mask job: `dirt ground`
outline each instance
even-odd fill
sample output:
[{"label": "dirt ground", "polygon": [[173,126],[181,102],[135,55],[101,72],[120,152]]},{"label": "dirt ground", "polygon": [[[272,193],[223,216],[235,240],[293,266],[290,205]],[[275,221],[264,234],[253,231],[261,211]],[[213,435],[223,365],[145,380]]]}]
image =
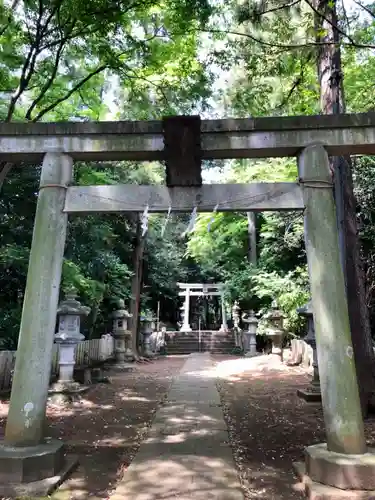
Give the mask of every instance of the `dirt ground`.
[{"label": "dirt ground", "polygon": [[[160,358],[151,363],[137,365],[135,371],[128,373],[109,372],[111,384],[94,384],[79,403],[75,403],[68,409],[62,409],[49,404],[47,409],[48,421],[47,436],[64,440],[68,452],[79,456],[79,467],[67,481],[53,495],[53,500],[93,500],[107,498],[121,476],[123,469],[129,465],[150,425],[157,407],[167,394],[173,378],[179,371],[187,357],[176,357]],[[8,409],[8,401],[0,401],[0,436],[4,433],[5,419]]]},{"label": "dirt ground", "polygon": [[[218,379],[217,384],[221,398],[235,461],[238,468],[246,499],[285,500],[302,499],[301,487],[293,473],[292,462],[303,460],[303,451],[306,445],[325,441],[324,424],[321,403],[307,403],[299,398],[296,393],[298,388],[306,388],[310,381],[309,375],[299,367],[288,367],[271,356],[262,356],[252,361],[225,356],[216,356]],[[375,420],[367,420],[365,426],[368,444],[373,446],[375,441]]]},{"label": "dirt ground", "polygon": [[[272,364],[271,356],[260,356],[258,366],[255,360],[252,364],[230,360],[226,357],[217,358],[219,379],[218,385],[235,461],[240,473],[241,482],[244,488],[246,500],[251,499],[283,500],[302,498],[292,467],[292,462],[303,458],[303,450],[306,445],[324,441],[324,432],[323,417],[320,404],[306,403],[296,395],[297,389],[306,387],[309,382],[309,376],[299,368],[289,368],[278,363]],[[262,358],[270,358],[268,363],[262,363]]]},{"label": "dirt ground", "polygon": [[[260,356],[256,361],[230,356],[215,356],[217,382],[235,460],[245,492],[246,499],[287,500],[302,498],[297,481],[292,472],[292,462],[303,458],[304,446],[325,440],[321,404],[306,403],[297,397],[296,390],[309,384],[309,376],[300,368],[289,368],[271,360],[272,356]],[[135,372],[124,374],[110,374],[112,383],[107,385],[101,384],[93,386],[82,401],[65,410],[48,405],[48,417],[49,429],[47,435],[64,440],[69,452],[79,455],[80,466],[70,478],[53,496],[53,500],[93,500],[107,498],[124,470],[132,460],[151,422],[158,405],[166,396],[174,375],[178,373],[187,357],[182,356],[161,358],[149,364],[138,365]],[[3,433],[8,406],[8,401],[0,401],[0,434]],[[366,422],[367,441],[373,445],[375,441],[375,420]]]}]

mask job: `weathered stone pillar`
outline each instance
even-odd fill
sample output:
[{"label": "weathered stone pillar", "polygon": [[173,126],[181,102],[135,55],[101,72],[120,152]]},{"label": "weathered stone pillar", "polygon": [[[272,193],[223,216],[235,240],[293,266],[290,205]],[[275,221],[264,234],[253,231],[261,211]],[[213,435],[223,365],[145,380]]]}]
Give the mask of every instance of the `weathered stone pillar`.
[{"label": "weathered stone pillar", "polygon": [[222,318],[222,323],[220,328],[220,332],[221,331],[225,332],[229,330],[228,329],[226,313],[225,300],[224,293],[221,293],[220,298],[221,296],[221,300]]},{"label": "weathered stone pillar", "polygon": [[89,307],[82,306],[80,302],[76,300],[76,295],[75,290],[70,290],[66,295],[66,299],[61,302],[57,310],[57,314],[59,321],[58,331],[55,335],[55,341],[59,346],[59,375],[57,383],[55,383],[48,393],[56,395],[55,400],[58,402],[68,402],[75,395],[88,389],[74,380],[75,353],[77,344],[85,338],[80,332],[80,328],[81,316],[87,316],[90,311]]},{"label": "weathered stone pillar", "polygon": [[185,291],[184,296],[185,298],[183,308],[184,315],[183,318],[183,323],[181,328],[180,331],[185,332],[191,332],[192,330],[189,322],[190,304],[190,290],[188,287]]},{"label": "weathered stone pillar", "polygon": [[119,299],[117,303],[117,309],[112,313],[113,323],[113,335],[115,339],[115,361],[111,368],[117,370],[130,370],[132,367],[131,362],[133,362],[135,358],[132,348],[132,332],[128,328],[128,319],[133,316],[125,309],[125,304],[123,299]]},{"label": "weathered stone pillar", "polygon": [[255,315],[252,309],[248,314],[244,313],[242,317],[243,322],[248,325],[247,331],[244,331],[244,349],[246,357],[252,357],[257,355],[256,344],[256,331],[257,333],[258,320]]},{"label": "weathered stone pillar", "polygon": [[328,156],[323,146],[313,145],[304,149],[299,158],[299,174],[302,182],[305,206],[305,239],[309,270],[313,310],[318,312],[314,317],[322,400],[327,437],[328,450],[340,453],[363,453],[365,449],[364,429],[359,397],[350,331],[348,311],[343,272],[340,261],[335,209]]},{"label": "weathered stone pillar", "polygon": [[[73,163],[71,157],[58,153],[47,153],[44,158],[41,174],[39,195],[37,204],[24,300],[8,418],[6,426],[5,439],[0,448],[0,494],[12,496],[19,493],[15,484],[39,480],[55,476],[63,466],[64,460],[63,446],[61,442],[52,440],[45,442],[43,438],[46,406],[50,376],[55,325],[67,224],[67,215],[63,211],[67,187],[72,177]],[[38,494],[45,494],[46,490],[41,487]]]},{"label": "weathered stone pillar", "polygon": [[307,304],[297,309],[297,313],[301,316],[307,318],[307,335],[303,339],[305,343],[312,347],[313,355],[313,360],[312,364],[313,368],[313,377],[310,385],[307,389],[303,390],[301,389],[297,390],[297,394],[306,401],[311,402],[321,401],[321,397],[319,376],[317,355],[315,335],[313,313],[311,299]]},{"label": "weathered stone pillar", "polygon": [[[305,207],[305,241],[309,270],[318,358],[322,402],[327,439],[327,443],[310,446],[306,449],[305,469],[312,483],[309,484],[309,495],[314,496],[314,484],[321,483],[318,496],[323,498],[341,498],[342,490],[356,490],[350,493],[351,498],[365,498],[365,491],[358,490],[375,490],[375,454],[366,452],[366,444],[351,340],[348,311],[343,272],[340,261],[335,208],[328,156],[324,147],[320,145],[311,145],[303,150],[299,158],[299,174],[302,187]],[[322,491],[322,485],[326,485],[326,490]],[[368,498],[375,495],[373,491]],[[334,492],[331,487],[337,488]]]},{"label": "weathered stone pillar", "polygon": [[240,328],[240,308],[238,302],[239,301],[235,301],[232,308],[232,314],[233,324],[235,339],[235,346],[239,348],[242,348],[241,335],[242,332]]}]

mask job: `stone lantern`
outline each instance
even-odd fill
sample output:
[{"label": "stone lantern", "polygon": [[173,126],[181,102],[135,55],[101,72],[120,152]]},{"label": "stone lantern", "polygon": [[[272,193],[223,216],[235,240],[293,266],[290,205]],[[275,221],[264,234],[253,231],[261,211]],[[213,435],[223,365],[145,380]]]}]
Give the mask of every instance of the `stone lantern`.
[{"label": "stone lantern", "polygon": [[284,319],[284,315],[278,307],[277,301],[273,300],[271,307],[271,310],[267,313],[265,317],[269,326],[266,331],[266,335],[271,339],[272,343],[272,354],[277,355],[282,359],[282,343],[284,335],[284,330],[283,325]]},{"label": "stone lantern", "polygon": [[232,316],[234,329],[235,339],[235,343],[236,347],[242,347],[241,337],[240,320],[241,319],[240,314],[240,308],[238,302],[239,301],[235,301],[233,306],[232,309]]},{"label": "stone lantern", "polygon": [[75,351],[78,343],[84,339],[84,335],[80,334],[80,329],[81,317],[87,316],[90,311],[89,307],[82,306],[80,302],[76,300],[76,294],[74,288],[65,293],[66,297],[59,305],[57,310],[58,324],[58,331],[55,335],[55,343],[59,345],[59,375],[57,383],[53,386],[50,392],[55,393],[67,394],[76,392],[80,392],[85,389],[78,383],[74,382]]},{"label": "stone lantern", "polygon": [[125,309],[125,304],[123,299],[119,299],[117,303],[117,309],[112,313],[113,325],[113,334],[115,341],[115,362],[111,367],[112,369],[123,370],[127,370],[131,369],[130,362],[134,361],[135,358],[132,347],[132,336],[131,332],[128,328],[128,319],[133,316]]},{"label": "stone lantern", "polygon": [[297,309],[297,313],[302,317],[305,317],[307,320],[307,334],[303,339],[307,344],[311,346],[313,354],[313,377],[310,386],[305,390],[298,390],[297,394],[306,401],[311,402],[321,401],[320,383],[319,376],[317,355],[315,333],[313,313],[312,305],[311,300],[306,304]]},{"label": "stone lantern", "polygon": [[152,357],[156,354],[152,351],[151,344],[151,336],[155,330],[155,324],[156,318],[147,315],[141,318],[143,340],[144,356],[147,357]]},{"label": "stone lantern", "polygon": [[244,333],[244,349],[246,357],[251,357],[257,355],[256,346],[256,334],[257,332],[258,320],[252,310],[248,313],[244,313],[242,317],[243,322],[248,325],[247,329]]}]

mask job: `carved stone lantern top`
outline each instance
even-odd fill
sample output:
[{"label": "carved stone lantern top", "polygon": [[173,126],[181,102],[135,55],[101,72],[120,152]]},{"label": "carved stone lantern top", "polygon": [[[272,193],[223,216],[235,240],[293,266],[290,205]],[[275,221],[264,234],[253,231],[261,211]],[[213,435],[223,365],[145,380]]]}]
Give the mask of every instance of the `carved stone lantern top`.
[{"label": "carved stone lantern top", "polygon": [[301,316],[307,318],[307,334],[304,338],[304,340],[307,344],[312,346],[315,350],[316,345],[314,325],[314,321],[312,304],[311,300],[304,305],[297,309],[297,313]]},{"label": "carved stone lantern top", "polygon": [[75,289],[71,288],[65,294],[65,300],[61,301],[57,309],[57,316],[87,316],[90,312],[90,307],[82,306],[80,302],[76,298],[77,294]]},{"label": "carved stone lantern top", "polygon": [[116,304],[117,306],[116,310],[113,311],[111,315],[113,319],[118,319],[131,318],[132,316],[125,308],[125,303],[123,299],[118,299]]},{"label": "carved stone lantern top", "polygon": [[143,334],[151,334],[154,330],[157,319],[156,315],[155,318],[152,313],[148,312],[147,313],[141,316],[140,321],[142,325],[142,330]]},{"label": "carved stone lantern top", "polygon": [[76,298],[76,290],[72,288],[65,293],[65,300],[61,301],[58,307],[57,312],[59,322],[58,327],[58,331],[55,336],[55,341],[58,343],[74,344],[83,339],[84,337],[80,332],[80,318],[89,314],[90,308],[82,305]]},{"label": "carved stone lantern top", "polygon": [[265,316],[265,318],[271,327],[268,330],[268,335],[273,335],[279,334],[284,331],[283,327],[283,323],[285,316],[283,312],[278,308],[277,300],[273,300],[271,307],[271,309]]},{"label": "carved stone lantern top", "polygon": [[236,300],[233,305],[232,310],[233,314],[238,314],[240,310],[239,304],[237,300]]},{"label": "carved stone lantern top", "polygon": [[313,314],[312,303],[310,299],[307,303],[297,309],[296,311],[300,316],[310,318],[308,317],[313,317]]},{"label": "carved stone lantern top", "polygon": [[156,321],[157,319],[158,318],[151,313],[147,313],[142,315],[141,314],[140,321],[143,322],[149,322],[151,323]]},{"label": "carved stone lantern top", "polygon": [[284,319],[285,316],[283,312],[279,309],[278,304],[276,300],[273,300],[271,306],[271,310],[267,313],[267,317],[270,321],[281,320],[279,319]]},{"label": "carved stone lantern top", "polygon": [[251,311],[245,312],[242,315],[242,319],[244,323],[251,324],[258,324],[258,320],[253,310],[249,310]]}]

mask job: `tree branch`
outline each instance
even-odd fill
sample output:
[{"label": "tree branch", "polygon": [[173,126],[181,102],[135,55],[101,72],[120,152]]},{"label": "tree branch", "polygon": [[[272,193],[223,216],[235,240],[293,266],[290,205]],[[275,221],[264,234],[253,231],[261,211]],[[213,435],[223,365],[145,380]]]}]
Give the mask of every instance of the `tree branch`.
[{"label": "tree branch", "polygon": [[304,0],[314,13],[320,17],[342,36],[347,38],[353,46],[357,46],[356,42],[353,40],[351,36],[346,33],[328,18],[317,9],[309,0]]},{"label": "tree branch", "polygon": [[59,64],[64,47],[64,43],[61,43],[56,53],[54,65],[50,76],[42,88],[38,96],[32,103],[26,112],[25,117],[27,120],[31,120],[31,114],[40,101],[42,100],[46,93],[53,84],[58,71]]},{"label": "tree branch", "polygon": [[302,0],[296,0],[288,4],[284,4],[280,6],[272,8],[268,10],[261,12],[260,15],[264,15],[288,8],[292,7],[295,5],[299,4],[301,1]]},{"label": "tree branch", "polygon": [[[191,29],[190,32],[197,31],[205,33],[220,34],[226,34],[245,37],[250,39],[255,42],[272,48],[277,48],[293,50],[305,48],[310,47],[315,47],[331,45],[337,45],[337,42],[310,42],[303,44],[283,44],[271,42],[267,42],[247,33],[243,33],[230,30],[206,29],[198,29]],[[341,45],[348,46],[353,46],[357,48],[364,48],[375,49],[375,45],[371,44],[367,44],[349,43],[341,42]]]},{"label": "tree branch", "polygon": [[41,118],[47,113],[52,110],[58,105],[66,100],[86,83],[94,76],[100,73],[108,68],[107,64],[100,66],[90,73],[84,78],[79,82],[69,91],[62,97],[58,99],[53,103],[48,106],[42,110],[34,117],[33,121],[36,122]]},{"label": "tree branch", "polygon": [[19,98],[23,93],[27,87],[34,72],[36,60],[40,52],[40,37],[41,25],[43,13],[43,4],[42,0],[39,0],[39,12],[37,21],[36,32],[34,41],[31,40],[31,45],[25,60],[22,68],[18,87],[16,91],[12,97],[8,108],[8,112],[5,121],[10,121],[14,113],[15,108]]},{"label": "tree branch", "polygon": [[145,77],[137,75],[134,69],[130,69],[134,73],[133,75],[125,74],[124,77],[128,79],[132,79],[144,81],[148,83],[149,85],[154,86],[157,90],[162,96],[166,103],[167,105],[169,102],[168,98],[163,89],[161,86],[154,82],[153,82]]},{"label": "tree branch", "polygon": [[368,7],[364,5],[357,0],[353,0],[354,2],[355,3],[362,8],[371,16],[374,18],[375,18],[375,12],[371,11]]}]

